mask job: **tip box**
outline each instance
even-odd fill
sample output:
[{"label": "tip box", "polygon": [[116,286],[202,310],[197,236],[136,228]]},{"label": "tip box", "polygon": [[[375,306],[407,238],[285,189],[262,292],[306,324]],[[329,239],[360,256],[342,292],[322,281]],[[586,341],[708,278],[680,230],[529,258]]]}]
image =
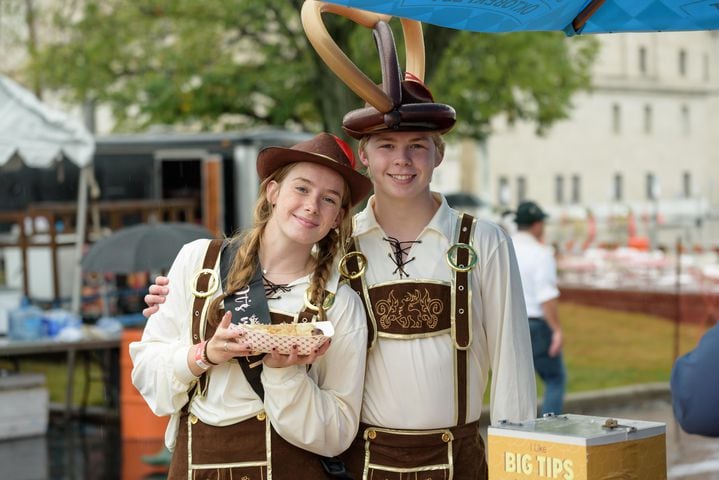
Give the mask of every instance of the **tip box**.
[{"label": "tip box", "polygon": [[505,422],[488,427],[488,451],[489,477],[493,480],[603,480],[609,478],[624,478],[636,480],[666,480],[666,427],[663,423],[569,414],[540,418],[518,424]]}]

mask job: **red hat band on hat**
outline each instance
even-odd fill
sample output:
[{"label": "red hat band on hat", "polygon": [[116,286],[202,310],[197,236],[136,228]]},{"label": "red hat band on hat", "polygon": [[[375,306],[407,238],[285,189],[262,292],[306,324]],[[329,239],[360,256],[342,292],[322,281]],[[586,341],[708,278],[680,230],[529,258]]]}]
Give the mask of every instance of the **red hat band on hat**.
[{"label": "red hat band on hat", "polygon": [[350,146],[345,141],[334,135],[332,136],[338,145],[342,150],[346,156],[349,161],[350,165],[353,169],[356,167],[356,161],[352,150]]}]

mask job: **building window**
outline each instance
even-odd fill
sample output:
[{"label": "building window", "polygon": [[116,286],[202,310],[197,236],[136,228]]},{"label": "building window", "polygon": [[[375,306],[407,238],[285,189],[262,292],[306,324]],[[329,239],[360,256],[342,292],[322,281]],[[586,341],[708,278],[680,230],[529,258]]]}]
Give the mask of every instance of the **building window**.
[{"label": "building window", "polygon": [[680,49],[678,59],[678,67],[679,73],[682,77],[686,76],[687,70],[687,54],[686,50],[682,49]]},{"label": "building window", "polygon": [[564,177],[561,175],[555,175],[555,202],[558,204],[564,204]]},{"label": "building window", "polygon": [[619,134],[621,130],[621,110],[619,104],[612,104],[612,130],[614,134]]},{"label": "building window", "polygon": [[571,201],[573,204],[577,204],[581,202],[581,179],[579,175],[576,174],[571,176]]},{"label": "building window", "polygon": [[684,198],[688,199],[692,197],[692,190],[691,173],[688,171],[684,171],[682,179],[682,192]]},{"label": "building window", "polygon": [[659,197],[659,188],[658,181],[656,177],[653,173],[646,173],[646,196],[647,200],[657,200]]},{"label": "building window", "polygon": [[688,105],[681,105],[681,113],[682,131],[684,135],[689,135],[691,130],[690,113]]},{"label": "building window", "polygon": [[510,189],[508,178],[504,176],[499,177],[498,191],[498,201],[499,205],[504,206],[508,206],[510,202],[511,198],[511,194]]},{"label": "building window", "polygon": [[647,48],[643,46],[639,48],[638,56],[639,71],[642,76],[647,74]]},{"label": "building window", "polygon": [[526,178],[523,176],[518,176],[516,180],[517,184],[517,200],[519,204],[527,199],[527,187]]},{"label": "building window", "polygon": [[645,105],[644,110],[643,129],[645,134],[650,134],[652,130],[652,109],[651,105]]},{"label": "building window", "polygon": [[613,180],[613,193],[612,197],[614,201],[621,202],[623,199],[623,176],[619,173],[615,173]]}]

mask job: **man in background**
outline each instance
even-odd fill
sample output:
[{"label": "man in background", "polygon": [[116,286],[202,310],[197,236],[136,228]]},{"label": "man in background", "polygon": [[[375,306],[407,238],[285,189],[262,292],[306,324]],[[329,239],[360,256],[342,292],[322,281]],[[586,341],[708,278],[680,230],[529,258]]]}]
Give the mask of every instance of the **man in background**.
[{"label": "man in background", "polygon": [[529,201],[520,204],[516,212],[515,221],[518,230],[512,237],[519,267],[529,322],[535,370],[544,384],[544,396],[542,404],[542,414],[552,413],[561,414],[566,383],[566,376],[562,353],[563,338],[558,313],[558,303],[559,291],[557,285],[556,263],[553,249],[543,243],[544,228],[547,215],[536,203]]}]

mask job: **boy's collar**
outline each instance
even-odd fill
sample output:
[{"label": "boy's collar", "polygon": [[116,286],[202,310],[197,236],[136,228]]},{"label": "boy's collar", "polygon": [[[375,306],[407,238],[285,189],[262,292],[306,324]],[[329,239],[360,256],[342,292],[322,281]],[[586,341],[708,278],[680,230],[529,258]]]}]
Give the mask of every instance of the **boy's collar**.
[{"label": "boy's collar", "polygon": [[[431,229],[449,238],[451,237],[454,225],[454,215],[451,215],[452,210],[443,195],[437,192],[431,192],[432,196],[441,204],[424,229]],[[374,229],[381,229],[374,212],[373,207],[376,195],[372,195],[368,201],[366,207],[354,216],[353,236],[359,236],[365,234]]]}]

